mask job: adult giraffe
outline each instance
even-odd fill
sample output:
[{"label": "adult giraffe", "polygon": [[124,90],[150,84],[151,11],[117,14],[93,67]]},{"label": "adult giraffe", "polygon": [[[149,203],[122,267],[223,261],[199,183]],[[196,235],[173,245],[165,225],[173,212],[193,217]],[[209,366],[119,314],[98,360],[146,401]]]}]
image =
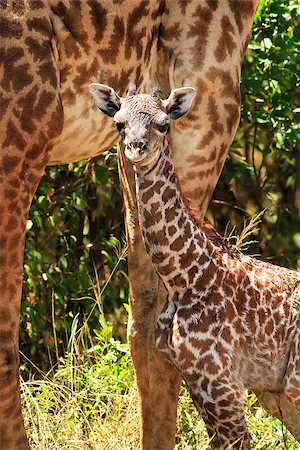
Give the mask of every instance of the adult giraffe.
[{"label": "adult giraffe", "polygon": [[[2,0],[0,23],[1,58],[0,195],[1,206],[0,229],[0,450],[28,449],[21,416],[18,374],[18,327],[26,217],[35,191],[46,165],[75,161],[93,156],[112,146],[120,137],[109,119],[101,119],[88,90],[88,85],[95,80],[114,86],[122,95],[130,81],[135,81],[138,87],[146,92],[156,83],[166,96],[173,86],[194,85],[198,90],[192,115],[178,122],[172,129],[171,140],[183,191],[195,208],[204,213],[223,166],[225,156],[239,122],[239,91],[240,69],[258,0],[88,0],[84,1],[52,0]],[[128,239],[131,315],[128,335],[139,388],[142,423],[141,441],[143,449],[171,449],[174,445],[177,400],[180,380],[179,375],[155,350],[153,335],[157,314],[164,302],[165,293],[145,252],[138,224],[133,176],[131,169],[120,156],[120,172],[123,185]],[[188,152],[181,152],[183,138]]]}]

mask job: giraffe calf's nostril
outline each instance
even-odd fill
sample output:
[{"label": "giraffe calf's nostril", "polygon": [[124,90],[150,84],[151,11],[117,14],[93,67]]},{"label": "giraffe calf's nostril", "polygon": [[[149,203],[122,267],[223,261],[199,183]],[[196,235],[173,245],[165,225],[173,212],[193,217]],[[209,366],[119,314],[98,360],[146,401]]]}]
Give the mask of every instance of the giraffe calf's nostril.
[{"label": "giraffe calf's nostril", "polygon": [[136,152],[141,155],[145,153],[147,149],[147,148],[146,144],[142,142],[137,141],[129,144],[128,147],[129,149]]},{"label": "giraffe calf's nostril", "polygon": [[145,144],[141,144],[141,146],[139,148],[139,153],[141,154],[145,152],[147,148]]}]

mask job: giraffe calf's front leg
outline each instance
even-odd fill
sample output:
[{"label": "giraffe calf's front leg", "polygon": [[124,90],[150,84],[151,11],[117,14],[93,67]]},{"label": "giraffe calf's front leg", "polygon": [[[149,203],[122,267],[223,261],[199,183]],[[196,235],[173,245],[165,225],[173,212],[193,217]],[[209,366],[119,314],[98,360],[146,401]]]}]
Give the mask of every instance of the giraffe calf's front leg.
[{"label": "giraffe calf's front leg", "polygon": [[212,380],[211,378],[203,377],[199,378],[196,382],[189,382],[189,376],[185,378],[189,387],[194,404],[200,413],[206,425],[209,436],[211,439],[211,448],[214,450],[224,450],[228,449],[237,450],[250,450],[250,445],[249,436],[245,420],[243,406],[243,389],[240,385],[229,380]]}]

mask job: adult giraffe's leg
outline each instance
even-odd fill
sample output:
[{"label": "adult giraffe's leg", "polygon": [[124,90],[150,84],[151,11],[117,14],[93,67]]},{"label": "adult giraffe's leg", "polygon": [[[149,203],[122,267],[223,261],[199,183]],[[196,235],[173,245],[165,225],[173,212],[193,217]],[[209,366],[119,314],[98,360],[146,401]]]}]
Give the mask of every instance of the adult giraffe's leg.
[{"label": "adult giraffe's leg", "polygon": [[271,414],[281,420],[295,438],[300,442],[300,318],[299,321],[299,325],[291,345],[289,358],[285,374],[282,381],[282,392],[256,391],[254,392],[266,410]]},{"label": "adult giraffe's leg", "polygon": [[[19,379],[19,321],[24,247],[26,222],[31,202],[46,165],[49,147],[45,144],[48,139],[37,139],[39,132],[33,133],[31,142],[24,140],[24,153],[17,148],[13,148],[14,142],[0,153],[1,174],[0,193],[1,206],[0,225],[0,406],[0,450],[23,450],[28,448],[27,440],[23,424],[21,409]],[[59,120],[58,110],[52,113]],[[44,128],[46,135],[48,130]]]},{"label": "adult giraffe's leg", "polygon": [[124,158],[122,150],[119,154],[119,168],[123,190],[128,247],[128,265],[130,285],[130,312],[128,334],[131,353],[135,370],[140,400],[141,422],[141,446],[143,450],[170,450],[174,448],[174,440],[176,425],[177,405],[180,382],[181,378],[171,364],[158,351],[155,346],[154,332],[156,325],[158,313],[162,308],[166,300],[166,292],[153,269],[151,262],[145,250],[139,225],[136,201],[134,175],[132,168]]},{"label": "adult giraffe's leg", "polygon": [[[171,89],[182,86],[192,86],[197,90],[191,111],[179,120],[173,123],[170,132],[173,155],[183,194],[188,198],[190,205],[204,215],[221,172],[229,147],[233,140],[239,122],[240,112],[240,79],[241,65],[251,31],[253,19],[259,0],[238,0],[175,2],[171,0],[166,0],[166,8],[163,15],[158,44],[157,61],[150,68],[153,85],[160,85],[166,97]],[[180,20],[183,14],[186,19]]]},{"label": "adult giraffe's leg", "polygon": [[279,393],[267,391],[254,391],[259,401],[268,413],[279,419],[287,428],[294,437],[300,442],[300,409],[293,403],[285,392],[279,392]]},{"label": "adult giraffe's leg", "polygon": [[[4,39],[0,40],[3,59],[1,66],[0,88],[1,96],[0,149],[0,203],[1,207],[0,218],[0,450],[26,450],[28,446],[22,419],[19,383],[19,352],[18,347],[20,302],[22,285],[22,275],[26,220],[32,199],[45,168],[51,147],[60,133],[62,126],[62,108],[59,93],[59,80],[51,40],[51,23],[42,7],[39,9],[40,20],[26,22],[28,8],[16,8],[20,16],[15,15],[14,2],[8,2],[1,10],[1,19],[5,25]],[[38,42],[29,36],[32,29],[38,34]],[[19,45],[22,32],[22,46]],[[27,24],[29,28],[26,33]]]},{"label": "adult giraffe's leg", "polygon": [[36,173],[35,183],[30,185],[25,182],[25,174],[20,171],[14,172],[13,176],[9,176],[14,168],[10,163],[12,158],[3,158],[5,177],[1,184],[1,203],[2,207],[0,221],[0,351],[0,450],[28,449],[28,446],[22,419],[19,386],[19,352],[18,348],[19,332],[19,317],[22,280],[22,269],[26,220],[31,200],[31,195],[39,180],[40,175]]},{"label": "adult giraffe's leg", "polygon": [[[10,151],[1,151],[0,156],[1,177],[0,190],[1,209],[0,222],[0,406],[0,450],[23,450],[28,448],[21,412],[19,381],[19,320],[22,279],[23,260],[26,222],[31,202],[34,194],[45,168],[48,155],[48,147],[42,139],[38,142],[37,133],[33,133],[33,139],[31,143],[26,143],[24,153],[10,147]],[[52,113],[59,120],[58,110]]]}]

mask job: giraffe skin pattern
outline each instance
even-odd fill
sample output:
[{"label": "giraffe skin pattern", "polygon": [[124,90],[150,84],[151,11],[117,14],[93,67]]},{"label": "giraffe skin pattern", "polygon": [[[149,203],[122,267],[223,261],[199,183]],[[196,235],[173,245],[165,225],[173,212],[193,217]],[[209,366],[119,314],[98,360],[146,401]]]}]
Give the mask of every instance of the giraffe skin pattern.
[{"label": "giraffe skin pattern", "polygon": [[[34,194],[47,165],[66,163],[96,156],[120,141],[119,134],[109,118],[100,115],[88,91],[88,84],[98,82],[112,85],[123,95],[129,82],[134,79],[141,92],[149,92],[152,86],[158,85],[166,97],[174,86],[195,86],[197,90],[192,111],[172,126],[169,137],[183,192],[197,211],[204,214],[222,169],[226,156],[239,122],[240,106],[239,86],[241,66],[259,0],[0,0],[0,81],[1,103],[0,126],[0,424],[0,450],[28,450],[28,444],[22,420],[19,379],[19,320],[26,221]],[[131,165],[121,152],[119,165],[123,191],[128,247],[128,269],[130,285],[128,339],[138,387],[141,422],[139,447],[144,450],[173,450],[175,443],[177,403],[181,376],[155,346],[155,325],[166,298],[166,290],[156,273],[144,248],[137,211],[134,174]],[[269,411],[277,411],[276,397],[271,393],[258,395]],[[290,405],[280,403],[283,409],[289,411]],[[294,410],[295,424],[300,417]]]},{"label": "giraffe skin pattern", "polygon": [[167,300],[158,320],[156,332],[156,345],[174,365],[188,386],[195,405],[205,421],[213,449],[249,449],[250,445],[243,409],[243,392],[248,388],[261,393],[275,393],[277,404],[275,414],[285,423],[300,443],[300,423],[290,425],[291,417],[285,416],[281,409],[281,401],[290,402],[292,410],[300,411],[300,273],[255,259],[243,254],[194,213],[183,196],[178,181],[167,136],[171,120],[176,120],[187,112],[194,95],[194,89],[187,87],[173,90],[167,100],[162,101],[156,91],[150,95],[136,93],[135,86],[131,85],[126,98],[119,98],[112,88],[99,84],[92,84],[90,89],[100,110],[112,117],[123,138],[125,156],[134,164],[139,215],[146,250],[168,293]]}]

